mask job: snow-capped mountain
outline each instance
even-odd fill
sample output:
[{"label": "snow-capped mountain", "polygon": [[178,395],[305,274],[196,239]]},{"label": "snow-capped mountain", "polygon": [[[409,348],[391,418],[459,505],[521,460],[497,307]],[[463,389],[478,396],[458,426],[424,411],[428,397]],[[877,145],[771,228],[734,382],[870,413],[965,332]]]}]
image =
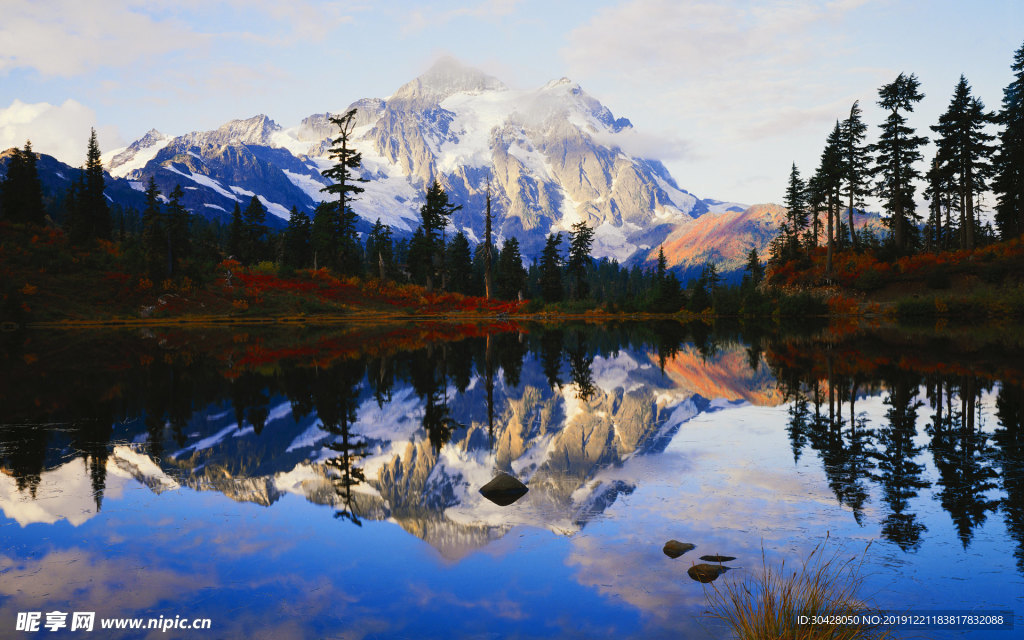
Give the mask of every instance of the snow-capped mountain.
[{"label": "snow-capped mountain", "polygon": [[[362,154],[362,176],[370,180],[353,208],[369,225],[379,218],[404,235],[417,227],[423,192],[436,179],[462,207],[451,222],[474,242],[483,237],[485,192],[490,184],[497,238],[518,237],[525,256],[537,255],[548,232],[564,231],[580,220],[596,228],[595,255],[626,259],[658,244],[679,225],[708,211],[708,205],[681,188],[658,160],[632,156],[625,149],[635,133],[629,120],[617,117],[566,77],[534,90],[511,90],[497,79],[447,58],[385,99],[361,99],[348,107],[358,109],[354,145]],[[283,128],[265,115],[230,122],[217,129],[170,138],[153,130],[127,148],[108,154],[111,175],[128,178],[140,190],[151,175],[164,193],[180,183],[186,192],[185,205],[195,212],[218,218],[255,195],[282,222],[293,206],[310,212],[323,197],[320,189],[328,183],[319,172],[333,164],[327,155],[335,129],[326,112],[309,116],[296,126]]]}]

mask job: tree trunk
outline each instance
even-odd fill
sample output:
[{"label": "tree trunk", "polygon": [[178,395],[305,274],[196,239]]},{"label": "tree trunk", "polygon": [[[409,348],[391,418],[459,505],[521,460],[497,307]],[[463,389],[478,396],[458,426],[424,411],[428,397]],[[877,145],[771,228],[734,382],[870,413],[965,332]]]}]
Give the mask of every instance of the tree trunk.
[{"label": "tree trunk", "polygon": [[853,189],[851,188],[849,200],[848,218],[849,222],[851,242],[851,247],[855,252],[859,252],[859,246],[854,224],[854,206]]},{"label": "tree trunk", "polygon": [[960,240],[960,248],[964,249],[967,248],[967,224],[966,219],[967,215],[966,206],[966,196],[962,184],[959,189],[960,215],[960,228],[959,232]]},{"label": "tree trunk", "polygon": [[486,196],[486,214],[485,225],[486,223],[485,236],[484,260],[485,272],[484,276],[485,282],[485,296],[489,301],[492,297],[492,233],[491,200],[488,180]]},{"label": "tree trunk", "polygon": [[971,251],[975,245],[973,195],[972,183],[973,181],[972,169],[969,165],[964,178],[966,183],[965,192],[965,205],[967,225],[966,230],[966,248]]},{"label": "tree trunk", "polygon": [[833,219],[835,211],[835,200],[834,195],[830,193],[827,212],[827,244],[826,267],[826,277],[830,278],[832,273],[832,264],[834,248],[834,238]]}]

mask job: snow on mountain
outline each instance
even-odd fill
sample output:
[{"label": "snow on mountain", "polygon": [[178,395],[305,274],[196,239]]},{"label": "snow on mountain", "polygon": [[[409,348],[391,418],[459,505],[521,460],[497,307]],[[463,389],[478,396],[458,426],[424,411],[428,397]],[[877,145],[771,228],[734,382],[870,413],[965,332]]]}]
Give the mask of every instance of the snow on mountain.
[{"label": "snow on mountain", "polygon": [[[409,234],[418,224],[425,189],[436,179],[463,208],[455,214],[451,227],[482,239],[485,192],[490,184],[497,241],[515,236],[527,258],[538,255],[548,233],[567,230],[581,220],[596,228],[594,254],[626,260],[660,243],[676,226],[704,213],[708,205],[679,187],[660,161],[627,154],[632,125],[627,119],[614,117],[610,110],[565,77],[533,90],[512,90],[495,78],[447,57],[385,99],[364,98],[349,106],[357,110],[353,146],[362,153],[362,176],[370,180],[352,207],[368,226],[379,219],[400,234]],[[317,113],[294,126],[282,127],[264,114],[229,122],[213,131],[195,132],[172,138],[154,131],[109,158],[109,170],[143,185],[151,175],[165,194],[184,178],[194,183],[184,203],[194,212],[224,218],[238,200],[238,188],[257,195],[277,218],[285,218],[293,206],[310,213],[325,194],[319,190],[329,183],[320,172],[333,164],[328,153],[337,132],[328,113]]]},{"label": "snow on mountain", "polygon": [[161,133],[155,129],[151,129],[144,136],[127,147],[121,148],[103,155],[102,161],[112,175],[118,177],[125,177],[135,170],[141,169],[154,158],[159,151],[171,141],[173,137]]}]

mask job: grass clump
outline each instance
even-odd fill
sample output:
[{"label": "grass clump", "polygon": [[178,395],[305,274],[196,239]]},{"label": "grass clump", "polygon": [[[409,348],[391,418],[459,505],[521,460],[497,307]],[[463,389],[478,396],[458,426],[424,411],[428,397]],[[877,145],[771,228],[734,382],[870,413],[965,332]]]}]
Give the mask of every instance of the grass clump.
[{"label": "grass clump", "polygon": [[[763,548],[761,570],[741,581],[726,581],[720,586],[713,583],[705,589],[710,616],[723,622],[739,640],[805,640],[885,639],[895,637],[888,630],[863,624],[847,624],[823,622],[821,618],[851,616],[867,612],[867,606],[856,597],[863,581],[860,574],[868,549],[858,557],[844,559],[839,550],[826,554],[827,536],[825,541],[817,545],[797,570],[788,571],[785,562],[776,567],[768,564]],[[801,620],[815,620],[812,625]]]}]

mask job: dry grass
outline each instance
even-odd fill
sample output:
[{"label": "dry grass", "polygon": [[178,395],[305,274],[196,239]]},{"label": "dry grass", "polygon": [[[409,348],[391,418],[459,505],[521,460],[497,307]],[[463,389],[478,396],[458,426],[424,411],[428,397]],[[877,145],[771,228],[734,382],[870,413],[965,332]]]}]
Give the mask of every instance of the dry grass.
[{"label": "dry grass", "polygon": [[[776,567],[769,565],[762,546],[762,563],[760,571],[741,580],[726,580],[720,586],[714,583],[707,586],[705,591],[711,616],[725,624],[739,640],[805,640],[881,639],[895,637],[888,630],[861,625],[832,624],[819,621],[822,616],[851,616],[868,608],[856,597],[863,580],[860,574],[868,549],[858,556],[847,559],[837,550],[827,554],[828,536],[825,541],[817,545],[797,570],[787,570],[785,562]],[[801,616],[820,617],[814,624],[801,624]]]}]

